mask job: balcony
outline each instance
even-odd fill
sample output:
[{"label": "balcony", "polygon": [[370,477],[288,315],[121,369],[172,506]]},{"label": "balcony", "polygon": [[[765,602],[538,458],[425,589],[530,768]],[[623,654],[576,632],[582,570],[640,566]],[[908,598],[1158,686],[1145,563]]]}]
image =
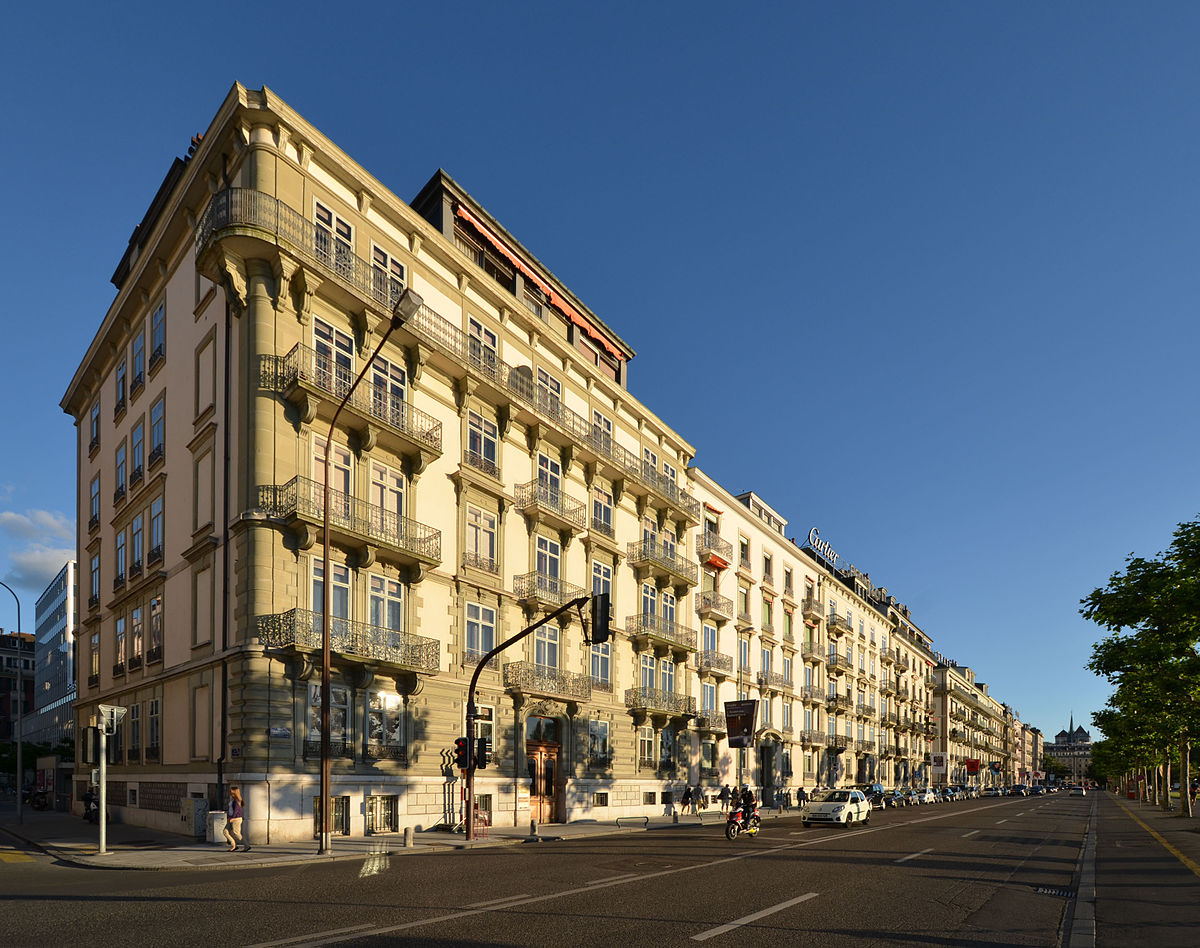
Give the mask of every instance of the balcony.
[{"label": "balcony", "polygon": [[126,669],[124,661],[119,661],[114,663],[112,671],[114,677],[122,676],[125,675]]},{"label": "balcony", "polygon": [[[330,627],[330,651],[350,660],[373,663],[383,663],[423,674],[434,674],[440,669],[440,643],[433,639],[340,618],[333,618]],[[293,609],[283,613],[259,616],[256,621],[258,637],[264,647],[318,653],[322,647],[322,614],[302,609]]]},{"label": "balcony", "polygon": [[839,694],[830,694],[826,696],[826,705],[829,710],[833,712],[839,711],[851,711],[854,706],[853,700],[849,695]]},{"label": "balcony", "polygon": [[831,613],[827,618],[827,628],[829,635],[833,638],[839,637],[852,631],[849,621],[839,615]]},{"label": "balcony", "polygon": [[514,592],[519,602],[534,610],[549,611],[587,594],[587,589],[568,583],[556,576],[541,572],[534,571],[514,577]]},{"label": "balcony", "polygon": [[830,732],[827,736],[827,741],[826,746],[837,753],[840,753],[849,747],[853,740],[845,735],[841,735]]},{"label": "balcony", "polygon": [[696,710],[695,698],[689,695],[652,688],[639,687],[627,689],[625,695],[625,706],[631,710],[666,714],[671,716],[694,715]]},{"label": "balcony", "polygon": [[371,741],[366,746],[364,758],[372,760],[389,760],[402,763],[408,763],[408,747],[400,744],[393,744]]},{"label": "balcony", "polygon": [[704,650],[696,654],[696,666],[699,672],[703,673],[707,672],[719,676],[728,676],[732,674],[733,664],[732,657],[718,651]]},{"label": "balcony", "polygon": [[733,558],[733,549],[731,544],[714,532],[706,530],[700,533],[697,540],[697,556],[702,565],[721,570],[728,568]]},{"label": "balcony", "polygon": [[[355,756],[353,743],[342,739],[331,739],[329,743],[330,749],[330,757],[336,759],[349,759],[353,760]],[[304,740],[303,753],[306,759],[319,759],[321,755],[321,740]]]},{"label": "balcony", "polygon": [[489,458],[474,451],[466,450],[463,456],[463,463],[476,470],[480,471],[497,480],[501,480],[501,469],[494,459]]},{"label": "balcony", "polygon": [[628,560],[630,565],[637,569],[642,578],[649,576],[663,579],[671,586],[691,586],[697,584],[698,570],[696,565],[688,562],[678,555],[674,548],[655,540],[646,539],[628,544]]},{"label": "balcony", "polygon": [[163,461],[165,457],[165,447],[161,443],[151,448],[148,457],[148,468],[153,468],[159,463]]},{"label": "balcony", "polygon": [[818,704],[824,702],[826,698],[826,694],[818,686],[812,685],[805,685],[800,688],[800,696],[803,703],[808,704]]},{"label": "balcony", "polygon": [[[528,367],[512,367],[426,305],[405,324],[405,331],[426,342],[433,352],[459,369],[459,375],[470,373],[491,389],[489,400],[498,403],[513,402],[534,421],[548,421],[560,438],[573,441],[582,447],[581,461],[600,461],[607,478],[624,481],[627,491],[644,496],[652,494],[690,523],[700,522],[700,503],[676,485],[670,477],[644,464],[638,455],[617,443],[610,434],[537,388]],[[229,188],[214,195],[197,226],[195,243],[200,259],[214,242],[227,236],[245,236],[266,241],[315,266],[332,284],[348,290],[347,306],[363,299],[381,314],[389,314],[404,286],[374,268],[372,263],[347,250],[331,251],[328,239],[303,214],[269,194],[251,189]]]},{"label": "balcony", "polygon": [[98,687],[100,680],[100,675],[97,673],[93,673],[88,675],[87,684],[89,688]]},{"label": "balcony", "polygon": [[889,666],[893,665],[895,663],[896,657],[892,651],[886,649],[880,652],[880,660],[882,665]]},{"label": "balcony", "polygon": [[635,648],[640,650],[648,645],[657,646],[664,646],[669,649],[681,648],[690,651],[697,650],[697,635],[696,631],[659,616],[638,614],[626,618],[626,631],[634,641]]},{"label": "balcony", "polygon": [[145,762],[156,762],[160,760],[160,745],[153,744],[147,746],[145,749]]},{"label": "balcony", "polygon": [[856,743],[856,752],[860,754],[871,753],[875,752],[876,744],[874,740],[858,740]]},{"label": "balcony", "polygon": [[121,483],[114,489],[113,502],[114,505],[119,503],[125,499],[127,489],[125,484]]},{"label": "balcony", "polygon": [[802,744],[818,747],[822,747],[826,745],[828,738],[826,732],[817,730],[807,729],[800,732],[800,740]]},{"label": "balcony", "polygon": [[[330,491],[329,523],[331,540],[343,546],[358,548],[377,544],[389,551],[394,559],[405,565],[420,567],[437,566],[441,561],[441,534],[438,530],[338,491]],[[297,476],[284,485],[266,485],[258,488],[258,507],[269,515],[288,522],[289,526],[301,528],[307,540],[314,542],[320,538],[323,516],[323,487],[317,481]]]},{"label": "balcony", "polygon": [[153,646],[147,650],[146,657],[146,664],[148,665],[162,662],[162,648],[160,644],[159,646]]},{"label": "balcony", "polygon": [[115,574],[113,582],[113,591],[115,592],[124,587],[126,580],[124,572]]},{"label": "balcony", "polygon": [[790,690],[793,682],[781,673],[773,671],[760,671],[757,676],[757,682],[760,688],[767,689],[779,692]]},{"label": "balcony", "polygon": [[141,669],[143,666],[143,657],[140,653],[130,656],[128,663],[128,669],[130,672]]},{"label": "balcony", "polygon": [[462,563],[463,568],[469,568],[496,575],[498,575],[500,571],[498,562],[493,558],[477,552],[469,552],[463,552]]},{"label": "balcony", "polygon": [[807,642],[801,646],[801,654],[804,661],[811,662],[825,663],[828,659],[828,654],[826,650],[817,643]]},{"label": "balcony", "polygon": [[[371,377],[366,377],[347,402],[345,411],[360,422],[357,428],[369,438],[374,432],[385,445],[396,453],[414,458],[414,468],[419,473],[429,461],[442,454],[442,424],[433,417],[417,409],[383,385],[373,385]],[[302,344],[297,344],[278,362],[276,384],[283,397],[295,406],[304,420],[310,421],[318,416],[331,419],[338,404],[350,389],[356,376],[353,370],[335,363],[332,358]]]},{"label": "balcony", "polygon": [[147,559],[148,565],[153,565],[162,562],[164,553],[162,544],[158,544],[150,548]]},{"label": "balcony", "polygon": [[585,529],[587,521],[587,512],[585,504],[568,496],[558,488],[536,480],[517,486],[516,507],[523,512],[531,523],[544,523],[553,529],[569,533]]},{"label": "balcony", "polygon": [[880,692],[884,695],[897,695],[897,687],[895,683],[889,680],[884,680],[880,685]]},{"label": "balcony", "polygon": [[720,621],[727,621],[733,618],[734,612],[734,604],[732,600],[719,594],[712,590],[706,590],[696,594],[695,598],[697,614],[702,618],[710,618]]},{"label": "balcony", "polygon": [[97,608],[100,602],[100,595],[93,593],[88,597],[88,606],[89,610]]},{"label": "balcony", "polygon": [[699,730],[717,733],[727,733],[727,727],[726,714],[710,709],[699,711],[695,720],[695,725]]},{"label": "balcony", "polygon": [[831,651],[828,656],[828,669],[830,674],[842,674],[848,672],[853,671],[853,666],[851,660],[842,655]]},{"label": "balcony", "polygon": [[568,700],[587,700],[591,694],[592,684],[590,676],[573,673],[525,661],[506,663],[503,668],[504,687],[510,692],[539,697]]},{"label": "balcony", "polygon": [[88,524],[88,532],[91,533],[100,527],[100,518],[98,514],[92,514],[89,519]]},{"label": "balcony", "polygon": [[803,602],[801,609],[803,618],[807,621],[814,624],[818,623],[825,616],[825,611],[823,602],[816,598],[806,598]]},{"label": "balcony", "polygon": [[121,396],[117,400],[114,406],[114,419],[119,418],[122,413],[126,410],[127,404],[125,396]]}]

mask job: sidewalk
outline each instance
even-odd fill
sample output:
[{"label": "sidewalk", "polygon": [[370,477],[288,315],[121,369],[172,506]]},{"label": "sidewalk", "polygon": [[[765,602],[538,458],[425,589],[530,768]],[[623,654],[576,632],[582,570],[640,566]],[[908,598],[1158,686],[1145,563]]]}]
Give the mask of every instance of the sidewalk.
[{"label": "sidewalk", "polygon": [[[0,815],[0,843],[13,838],[68,864],[89,868],[137,870],[218,869],[257,867],[423,853],[449,849],[479,848],[690,827],[723,825],[724,818],[719,809],[710,809],[701,817],[689,816],[624,817],[619,820],[551,824],[539,827],[538,837],[530,839],[528,827],[493,827],[488,838],[467,842],[461,834],[433,830],[415,832],[413,847],[405,847],[403,833],[360,837],[335,836],[330,855],[318,855],[316,840],[254,845],[250,852],[229,853],[224,841],[211,844],[143,827],[112,823],[106,828],[106,855],[98,854],[99,828],[81,818],[63,813],[26,811],[20,825],[11,810]],[[763,811],[763,820],[777,818],[778,811]]]},{"label": "sidewalk", "polygon": [[1192,818],[1181,817],[1177,802],[1174,809],[1164,812],[1161,808],[1109,794],[1118,806],[1155,835],[1196,875],[1200,877],[1200,808]]}]

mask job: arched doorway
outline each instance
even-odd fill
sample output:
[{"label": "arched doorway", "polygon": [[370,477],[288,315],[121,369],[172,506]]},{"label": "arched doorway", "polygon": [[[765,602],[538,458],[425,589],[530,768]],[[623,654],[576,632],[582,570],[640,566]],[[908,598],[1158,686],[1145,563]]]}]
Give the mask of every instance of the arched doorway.
[{"label": "arched doorway", "polygon": [[560,786],[561,724],[558,718],[530,714],[525,723],[525,739],[526,775],[529,782],[530,804],[530,817],[540,823],[558,822],[562,796]]}]

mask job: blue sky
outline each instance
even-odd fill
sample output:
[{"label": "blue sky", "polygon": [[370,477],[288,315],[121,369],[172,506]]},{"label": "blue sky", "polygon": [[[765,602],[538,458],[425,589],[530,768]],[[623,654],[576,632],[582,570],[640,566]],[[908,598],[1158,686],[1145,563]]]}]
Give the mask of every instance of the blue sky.
[{"label": "blue sky", "polygon": [[[1135,552],[1148,555],[1167,547],[1174,524],[1197,516],[1196,323],[1200,142],[1194,98],[1200,83],[1200,6],[1192,4],[752,4],[736,13],[728,3],[446,4],[353,10],[336,25],[327,6],[267,5],[186,16],[163,4],[20,6],[5,19],[12,43],[0,68],[6,94],[0,168],[10,183],[0,244],[7,273],[0,504],[0,578],[23,588],[25,615],[73,546],[75,454],[72,422],[57,406],[114,293],[108,279],[170,162],[207,125],[233,81],[271,87],[403,199],[443,166],[638,351],[629,388],[697,447],[697,464],[734,492],[753,488],[783,514],[801,540],[815,524],[842,555],[906,602],[942,652],[975,668],[996,694],[1049,735],[1102,707],[1109,689],[1083,669],[1099,631],[1078,617],[1078,601]],[[15,626],[10,605],[0,602],[0,625]]]}]

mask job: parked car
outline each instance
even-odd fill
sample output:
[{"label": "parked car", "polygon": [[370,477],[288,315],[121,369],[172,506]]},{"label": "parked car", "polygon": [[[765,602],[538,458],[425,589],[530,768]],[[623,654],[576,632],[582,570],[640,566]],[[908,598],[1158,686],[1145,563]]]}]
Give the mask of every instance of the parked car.
[{"label": "parked car", "polygon": [[870,804],[872,809],[883,809],[885,806],[885,799],[886,791],[881,784],[858,784],[853,788],[862,792]]},{"label": "parked car", "polygon": [[929,804],[938,802],[938,798],[930,787],[915,791],[917,798],[917,802],[923,804]]},{"label": "parked car", "polygon": [[1008,792],[1008,796],[1021,796],[1023,797],[1028,795],[1028,787],[1023,784],[1018,784],[1011,787]]},{"label": "parked car", "polygon": [[813,823],[839,824],[846,828],[855,823],[867,824],[870,820],[871,806],[865,795],[861,790],[845,788],[817,791],[801,809],[801,821],[803,826],[807,827]]},{"label": "parked car", "polygon": [[1003,795],[1001,789],[994,786],[984,787],[981,793],[981,797],[1000,797]]},{"label": "parked car", "polygon": [[1043,786],[1039,785],[1034,785],[1029,790],[1029,796],[1036,796],[1045,795],[1046,790]]},{"label": "parked car", "polygon": [[903,790],[894,790],[884,794],[884,801],[885,807],[897,808],[909,805],[908,792]]}]

